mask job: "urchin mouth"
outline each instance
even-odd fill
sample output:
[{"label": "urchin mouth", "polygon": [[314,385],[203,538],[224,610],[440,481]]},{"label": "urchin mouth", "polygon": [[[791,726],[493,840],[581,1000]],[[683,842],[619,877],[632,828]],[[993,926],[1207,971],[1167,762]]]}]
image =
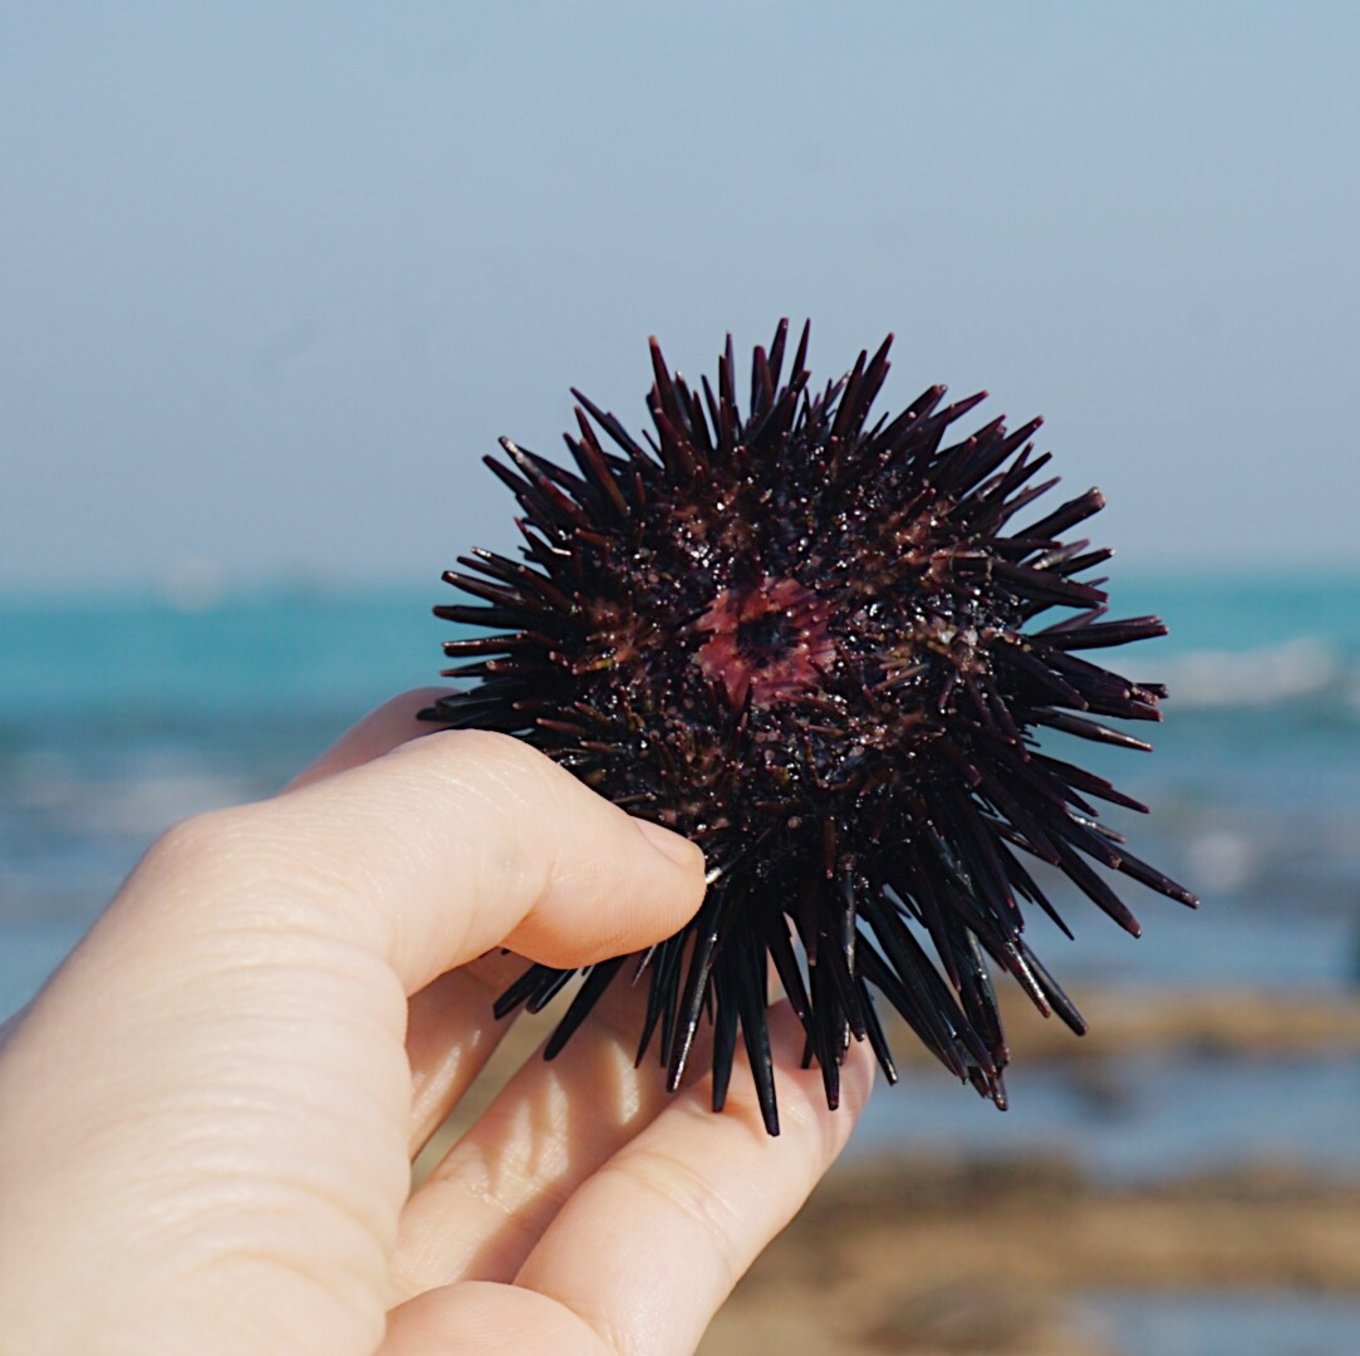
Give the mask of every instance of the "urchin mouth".
[{"label": "urchin mouth", "polygon": [[799,631],[787,614],[770,610],[738,622],[735,638],[736,649],[741,658],[755,670],[762,671],[783,661],[799,643]]},{"label": "urchin mouth", "polygon": [[829,607],[817,594],[793,578],[765,578],[752,588],[723,588],[707,611],[696,620],[693,630],[708,637],[694,657],[705,677],[723,691],[730,708],[764,707],[819,689],[836,658],[836,645],[828,627]]}]

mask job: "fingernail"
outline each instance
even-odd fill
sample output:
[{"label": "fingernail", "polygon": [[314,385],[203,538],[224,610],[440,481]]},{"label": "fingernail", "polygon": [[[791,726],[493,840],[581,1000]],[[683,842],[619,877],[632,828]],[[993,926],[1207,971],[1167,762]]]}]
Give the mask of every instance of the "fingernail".
[{"label": "fingernail", "polygon": [[702,864],[702,851],[689,840],[651,821],[635,818],[634,822],[641,834],[659,851],[670,860],[678,865],[690,869]]}]

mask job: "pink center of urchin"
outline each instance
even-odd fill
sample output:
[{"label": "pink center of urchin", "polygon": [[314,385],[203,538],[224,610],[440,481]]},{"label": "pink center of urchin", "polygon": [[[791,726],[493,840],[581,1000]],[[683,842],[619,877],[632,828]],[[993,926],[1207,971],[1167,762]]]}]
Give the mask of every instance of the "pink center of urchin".
[{"label": "pink center of urchin", "polygon": [[739,710],[749,701],[754,706],[765,706],[816,688],[835,658],[835,646],[826,624],[826,609],[815,594],[795,580],[766,580],[747,590],[724,589],[695,624],[695,629],[710,635],[695,657],[706,678],[721,686],[731,707]]}]

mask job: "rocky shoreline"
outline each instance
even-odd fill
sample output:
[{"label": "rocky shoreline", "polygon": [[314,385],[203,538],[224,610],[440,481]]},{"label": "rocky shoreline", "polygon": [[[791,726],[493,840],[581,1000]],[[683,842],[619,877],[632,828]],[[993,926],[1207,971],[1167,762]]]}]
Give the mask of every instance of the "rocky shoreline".
[{"label": "rocky shoreline", "polygon": [[1267,1163],[1137,1187],[1108,1187],[1085,1177],[1063,1160],[1034,1158],[957,1160],[904,1156],[851,1161],[833,1173],[735,1292],[701,1348],[703,1356],[777,1350],[784,1356],[818,1353],[947,1352],[1104,1356],[1120,1349],[1082,1326],[1078,1297],[1084,1292],[1168,1293],[1213,1290],[1360,1295],[1360,1182],[1339,1183],[1295,1166]]},{"label": "rocky shoreline", "polygon": [[[1083,1309],[1083,1296],[1099,1293],[1148,1298],[1219,1291],[1253,1296],[1360,1296],[1360,1181],[1320,1172],[1304,1143],[1290,1159],[1258,1159],[1216,1171],[1129,1184],[1104,1181],[1059,1155],[948,1154],[849,1152],[738,1288],[711,1327],[700,1356],[774,1352],[782,1356],[879,1356],[888,1352],[986,1356],[1123,1356],[1118,1335]],[[1083,1039],[1016,1000],[1006,1006],[1007,1033],[1018,1065],[1059,1067],[1093,1091],[1119,1079],[1119,1060],[1136,1053],[1202,1060],[1353,1059],[1360,1050],[1360,997],[1233,989],[1138,990],[1108,987],[1074,994],[1092,1029]],[[550,1013],[515,1026],[462,1112],[473,1115],[551,1026]],[[904,1068],[930,1061],[908,1031],[889,1032]],[[440,1134],[436,1154],[459,1130],[454,1123]]]},{"label": "rocky shoreline", "polygon": [[[1310,1168],[1306,1143],[1294,1157],[1129,1186],[1100,1182],[1061,1156],[953,1157],[904,1154],[847,1157],[739,1286],[709,1332],[700,1356],[776,1351],[785,1356],[947,1353],[960,1356],[1119,1356],[1119,1337],[1085,1313],[1081,1296],[1096,1293],[1154,1297],[1209,1292],[1286,1296],[1360,1296],[1360,1179],[1341,1180]],[[1336,997],[1226,990],[1148,991],[1109,989],[1077,995],[1092,1032],[1082,1040],[1014,1002],[1006,1014],[1011,1045],[1020,1064],[1057,1063],[1077,1078],[1100,1081],[1103,1064],[1137,1052],[1214,1059],[1273,1059],[1324,1055],[1353,1058],[1360,1049],[1360,1000]],[[901,1038],[907,1064],[922,1057]]]}]

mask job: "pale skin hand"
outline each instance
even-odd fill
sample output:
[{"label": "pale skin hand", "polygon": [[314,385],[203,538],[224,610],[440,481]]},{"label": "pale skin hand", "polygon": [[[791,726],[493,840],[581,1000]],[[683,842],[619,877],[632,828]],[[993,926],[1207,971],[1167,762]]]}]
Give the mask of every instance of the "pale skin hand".
[{"label": "pale skin hand", "polygon": [[783,1135],[765,1136],[747,1071],[737,1068],[725,1114],[708,1111],[708,1079],[667,1097],[655,1063],[632,1068],[641,993],[620,986],[552,1064],[532,1060],[414,1196],[409,1196],[409,1162],[481,1068],[504,1028],[490,1019],[491,997],[524,963],[492,952],[503,945],[549,965],[576,966],[656,942],[694,914],[704,890],[699,850],[627,816],[519,742],[486,733],[423,733],[413,715],[432,695],[412,692],[376,712],[277,798],[188,821],[155,845],[83,943],[7,1035],[0,1057],[0,1353],[157,1353],[382,1356],[489,1352],[592,1356],[690,1353],[734,1282],[793,1213],[844,1144],[873,1079],[867,1051],[855,1045],[846,1060],[841,1111],[825,1110],[817,1070],[800,1070],[801,1035],[787,1010],[772,1011]]}]

